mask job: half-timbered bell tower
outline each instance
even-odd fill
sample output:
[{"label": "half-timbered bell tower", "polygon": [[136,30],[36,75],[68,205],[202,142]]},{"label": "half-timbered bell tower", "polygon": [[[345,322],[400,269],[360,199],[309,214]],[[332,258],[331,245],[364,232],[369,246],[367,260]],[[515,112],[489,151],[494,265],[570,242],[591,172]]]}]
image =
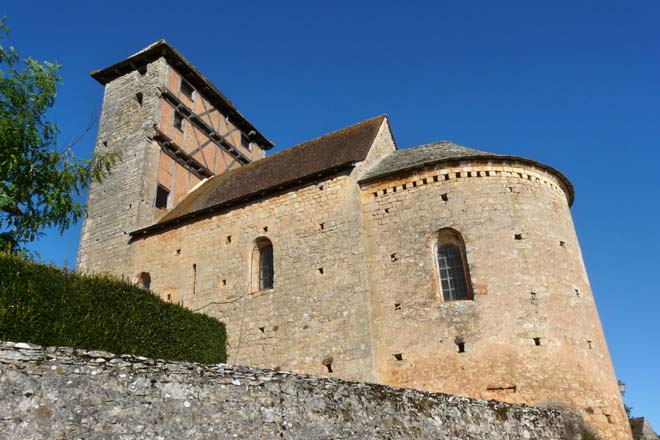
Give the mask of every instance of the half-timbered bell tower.
[{"label": "half-timbered bell tower", "polygon": [[[105,86],[103,106],[96,145],[96,151],[120,151],[121,159],[104,185],[93,185],[88,196],[88,216],[84,222],[78,257],[78,268],[85,271],[106,272],[131,278],[131,252],[128,244],[130,232],[154,223],[205,179],[262,158],[273,145],[203,75],[166,41],[160,40],[127,59],[91,74],[95,79]],[[100,252],[117,262],[113,267],[95,267],[100,263],[88,257]]]}]

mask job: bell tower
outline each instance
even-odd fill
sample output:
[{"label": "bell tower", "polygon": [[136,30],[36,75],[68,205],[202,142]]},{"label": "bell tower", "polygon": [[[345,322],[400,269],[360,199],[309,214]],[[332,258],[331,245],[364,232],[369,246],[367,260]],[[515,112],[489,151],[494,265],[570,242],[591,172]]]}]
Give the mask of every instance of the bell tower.
[{"label": "bell tower", "polygon": [[264,157],[266,151],[273,146],[203,75],[166,41],[160,40],[113,66],[92,72],[92,77],[105,86],[95,152],[118,151],[121,157],[103,183],[91,185],[87,201],[87,215],[83,224],[77,262],[78,269],[85,272],[107,273],[132,279],[130,232],[152,225],[206,179]]}]

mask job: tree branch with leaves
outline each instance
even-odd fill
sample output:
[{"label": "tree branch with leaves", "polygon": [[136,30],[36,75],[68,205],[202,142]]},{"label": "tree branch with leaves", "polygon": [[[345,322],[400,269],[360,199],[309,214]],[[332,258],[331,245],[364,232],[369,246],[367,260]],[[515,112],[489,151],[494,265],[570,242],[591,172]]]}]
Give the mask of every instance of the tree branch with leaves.
[{"label": "tree branch with leaves", "polygon": [[47,113],[54,106],[58,84],[62,83],[58,71],[61,67],[57,63],[39,62],[29,57],[22,60],[14,47],[7,48],[2,44],[10,32],[4,18],[0,20],[0,249],[11,252],[18,252],[28,243],[42,235],[45,228],[56,227],[61,233],[82,218],[86,209],[76,198],[95,181],[102,181],[120,156],[115,152],[94,155],[93,159],[81,159],[76,156],[71,145],[61,150],[57,148],[58,126],[47,119]]}]

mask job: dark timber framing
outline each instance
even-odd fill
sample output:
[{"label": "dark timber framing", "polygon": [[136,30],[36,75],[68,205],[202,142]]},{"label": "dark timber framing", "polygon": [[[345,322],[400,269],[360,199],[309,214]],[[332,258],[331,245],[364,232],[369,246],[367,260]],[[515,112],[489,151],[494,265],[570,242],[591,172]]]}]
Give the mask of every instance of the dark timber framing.
[{"label": "dark timber framing", "polygon": [[[244,165],[252,161],[227,140],[225,136],[219,133],[195,113],[167,88],[162,88],[160,91],[165,100],[169,102],[185,119],[202,131],[205,135],[209,137],[210,141],[218,147],[230,154],[234,159]],[[200,147],[191,153],[191,155],[200,150],[203,146]]]},{"label": "dark timber framing", "polygon": [[158,142],[164,152],[173,158],[177,162],[195,174],[201,179],[209,178],[215,174],[205,166],[192,157],[192,155],[188,153],[158,128],[154,127],[155,132],[153,139]]},{"label": "dark timber framing", "polygon": [[249,134],[251,139],[257,142],[263,149],[268,150],[275,145],[258,131],[218,89],[185,58],[165,40],[161,39],[134,55],[124,60],[106,68],[93,71],[90,75],[99,82],[104,85],[113,80],[134,70],[144,71],[148,64],[162,57],[166,60],[169,65],[176,69],[187,82],[195,89],[204,95],[214,107],[218,108],[223,114],[231,118],[233,123],[242,131]]}]

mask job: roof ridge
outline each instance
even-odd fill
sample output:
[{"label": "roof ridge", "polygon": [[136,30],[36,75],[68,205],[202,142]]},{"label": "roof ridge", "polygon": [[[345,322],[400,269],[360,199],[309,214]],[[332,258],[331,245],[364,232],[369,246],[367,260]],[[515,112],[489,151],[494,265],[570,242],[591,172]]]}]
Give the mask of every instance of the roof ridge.
[{"label": "roof ridge", "polygon": [[492,153],[477,149],[472,147],[468,147],[450,140],[439,140],[433,142],[422,144],[417,145],[405,148],[405,149],[409,149],[425,147],[430,147],[440,145],[450,145],[461,148],[469,150],[482,152],[490,154],[495,154],[497,153]]},{"label": "roof ridge", "polygon": [[[148,45],[134,53],[128,56],[127,58],[131,58],[146,52],[156,46],[161,45],[171,45],[163,38],[161,38]],[[99,69],[97,70],[101,70],[103,69]]]},{"label": "roof ridge", "polygon": [[319,141],[327,137],[338,134],[344,131],[375,120],[380,117],[386,117],[386,114],[382,114],[358,122],[308,140],[283,149],[273,154],[254,161],[230,171],[213,176],[209,181],[215,178],[223,175],[229,172],[234,172],[243,169],[252,165],[262,163],[262,161],[271,159],[276,157],[280,157],[286,153],[290,153],[294,150],[311,143]]},{"label": "roof ridge", "polygon": [[306,144],[320,140],[324,138],[355,127],[365,123],[370,122],[379,118],[387,118],[387,115],[384,113],[360,121],[344,127],[322,135],[316,137],[290,147],[278,152],[273,155],[281,153],[285,151],[293,149]]},{"label": "roof ridge", "polygon": [[[317,142],[332,135],[336,135],[342,132],[377,119],[377,118],[382,117],[386,118],[387,114],[381,114],[376,116],[366,119],[350,125],[333,131],[308,140],[283,149],[273,154],[251,162],[245,165],[230,171],[234,171],[248,167],[253,164],[260,163],[265,160],[268,160],[275,157],[280,157],[297,149],[313,142]],[[226,173],[224,173],[214,176],[210,180]]]},{"label": "roof ridge", "polygon": [[449,140],[439,140],[437,141],[431,142],[423,144],[416,145],[411,148],[428,146],[440,144],[451,144],[461,146],[463,145],[458,144],[453,141]]}]

